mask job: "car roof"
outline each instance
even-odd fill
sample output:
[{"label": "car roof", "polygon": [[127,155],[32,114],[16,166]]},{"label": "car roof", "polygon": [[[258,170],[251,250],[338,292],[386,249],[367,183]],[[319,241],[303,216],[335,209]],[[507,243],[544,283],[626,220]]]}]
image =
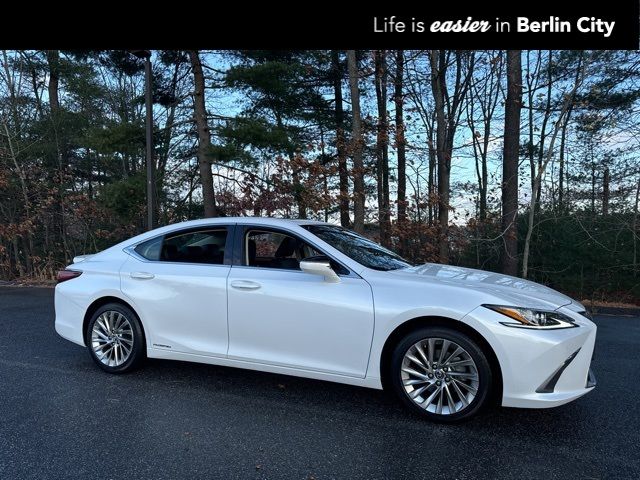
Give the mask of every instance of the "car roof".
[{"label": "car roof", "polygon": [[206,218],[181,222],[169,225],[172,229],[204,225],[227,224],[260,224],[276,226],[319,224],[326,224],[328,223],[315,220],[303,219],[289,219],[265,217],[216,217],[214,218]]},{"label": "car roof", "polygon": [[288,219],[264,217],[217,217],[213,218],[206,218],[175,223],[159,227],[153,230],[145,232],[111,247],[107,250],[115,249],[116,250],[148,240],[157,236],[182,230],[197,227],[203,227],[219,225],[241,224],[272,226],[276,227],[279,226],[284,228],[289,227],[315,224],[318,225],[329,225],[328,223],[314,220],[302,219]]}]

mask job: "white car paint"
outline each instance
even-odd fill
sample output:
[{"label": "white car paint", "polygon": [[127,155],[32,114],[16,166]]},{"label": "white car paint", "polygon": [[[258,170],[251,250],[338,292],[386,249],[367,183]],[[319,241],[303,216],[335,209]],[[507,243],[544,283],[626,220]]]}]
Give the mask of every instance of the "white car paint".
[{"label": "white car paint", "polygon": [[[326,282],[322,276],[309,274],[301,271],[286,271],[248,267],[233,267],[229,276],[228,304],[229,334],[229,359],[245,360],[360,378],[365,378],[374,329],[373,297],[370,285],[362,278],[343,278],[340,283]],[[235,286],[244,282],[260,284],[260,289],[250,290]]]},{"label": "white car paint", "polygon": [[[127,254],[120,268],[121,292],[135,304],[135,310],[141,319],[150,319],[143,322],[147,336],[151,338],[151,349],[164,348],[160,345],[170,345],[172,350],[178,352],[226,357],[228,347],[227,300],[227,280],[231,269],[229,265],[177,264],[165,262],[144,262]],[[143,278],[149,274],[154,278]]]},{"label": "white car paint", "polygon": [[[545,408],[568,403],[593,389],[585,386],[596,335],[596,326],[579,312],[585,308],[568,297],[536,283],[491,272],[432,264],[392,271],[379,271],[366,268],[313,235],[302,225],[321,222],[243,217],[196,220],[160,228],[133,238],[94,255],[84,256],[68,268],[84,272],[80,277],[57,285],[55,294],[56,330],[63,337],[84,347],[83,328],[86,313],[92,303],[108,296],[127,302],[139,316],[145,331],[148,357],[192,361],[281,373],[381,389],[381,361],[386,340],[405,322],[421,317],[445,319],[467,325],[483,338],[494,353],[501,370],[504,406]],[[201,226],[246,225],[274,227],[298,236],[352,271],[335,283],[307,272],[229,265],[192,264],[146,261],[131,253],[130,247],[160,235]],[[573,319],[578,328],[555,330],[536,330],[506,327],[503,315],[481,306],[485,303],[557,310]],[[562,374],[552,393],[536,393],[536,389],[577,349],[579,353]]]}]

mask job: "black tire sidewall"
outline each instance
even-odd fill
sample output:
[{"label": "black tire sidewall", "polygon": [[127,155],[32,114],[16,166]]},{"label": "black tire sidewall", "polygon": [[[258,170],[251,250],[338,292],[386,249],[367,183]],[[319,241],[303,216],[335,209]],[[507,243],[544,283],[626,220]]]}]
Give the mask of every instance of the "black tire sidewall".
[{"label": "black tire sidewall", "polygon": [[[455,330],[444,327],[423,327],[408,334],[399,341],[393,351],[388,372],[391,387],[399,398],[412,412],[436,422],[447,423],[453,423],[467,420],[479,412],[489,401],[492,385],[492,372],[486,356],[480,347],[468,336]],[[480,378],[478,392],[476,396],[469,406],[460,412],[448,415],[439,415],[429,412],[415,404],[409,397],[405,391],[401,381],[400,370],[404,356],[408,349],[420,340],[430,338],[441,338],[453,341],[462,347],[469,353],[476,364]]]},{"label": "black tire sidewall", "polygon": [[[103,370],[109,373],[126,373],[135,369],[146,356],[146,343],[144,334],[139,320],[136,314],[127,306],[117,303],[110,303],[102,306],[95,311],[87,325],[86,337],[86,343],[91,357],[98,366]],[[107,366],[100,361],[93,350],[91,343],[91,335],[94,325],[97,320],[105,311],[117,311],[126,317],[132,327],[134,339],[133,349],[127,361],[121,365],[116,367]]]}]

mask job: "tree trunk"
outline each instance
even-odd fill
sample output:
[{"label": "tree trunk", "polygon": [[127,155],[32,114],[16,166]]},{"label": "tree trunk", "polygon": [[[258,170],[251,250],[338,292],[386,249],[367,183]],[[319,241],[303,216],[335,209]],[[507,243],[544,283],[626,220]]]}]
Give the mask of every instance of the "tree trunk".
[{"label": "tree trunk", "polygon": [[610,171],[607,166],[604,171],[603,178],[603,190],[602,211],[602,215],[606,217],[609,213],[610,189]]},{"label": "tree trunk", "polygon": [[353,227],[356,232],[363,233],[364,229],[365,200],[364,181],[363,147],[362,128],[362,122],[360,108],[359,77],[355,50],[347,50],[347,57],[352,108],[352,138],[354,189],[354,223]]},{"label": "tree trunk", "polygon": [[336,146],[338,162],[339,186],[339,199],[340,221],[343,227],[350,227],[349,199],[349,191],[346,144],[344,129],[344,115],[342,89],[343,69],[340,63],[339,50],[332,50],[333,83],[334,88],[335,106],[336,140]]},{"label": "tree trunk", "polygon": [[[59,90],[59,77],[60,73],[59,56],[59,50],[47,50],[47,60],[49,72],[48,94],[51,119],[56,147],[56,157],[52,163],[52,168],[57,168],[61,179],[64,168],[63,161],[64,156],[62,143],[59,134],[60,111]],[[53,224],[53,228],[60,236],[66,261],[70,260],[70,253],[67,238],[65,218],[64,197],[64,191],[62,187],[62,182],[58,182],[57,197],[52,207],[54,209]]]},{"label": "tree trunk", "polygon": [[427,200],[428,206],[428,225],[432,227],[437,219],[437,215],[434,210],[434,198],[436,198],[436,191],[437,171],[436,173],[437,164],[436,151],[434,138],[435,129],[433,128],[428,132],[429,138],[429,154]]},{"label": "tree trunk", "polygon": [[[488,178],[487,155],[490,138],[492,109],[485,110],[482,99],[476,99],[473,90],[472,88],[467,103],[467,119],[471,133],[475,167],[478,186],[478,212],[479,226],[486,224],[487,210],[487,192]],[[484,130],[482,136],[482,144],[480,141],[480,134],[477,130],[474,115],[474,108],[476,103],[480,104],[482,108],[482,124]],[[490,100],[484,99],[485,102]]]},{"label": "tree trunk", "polygon": [[378,116],[377,125],[377,143],[376,147],[377,159],[378,203],[379,220],[380,230],[380,243],[386,247],[390,247],[391,240],[390,235],[389,179],[388,140],[387,102],[387,75],[386,54],[386,50],[377,50],[374,52],[375,60],[375,72],[374,76],[376,95]]},{"label": "tree trunk", "polygon": [[394,83],[395,120],[396,124],[395,135],[395,139],[397,155],[397,220],[400,243],[400,253],[404,254],[407,249],[406,228],[407,213],[406,190],[406,142],[405,137],[403,83],[404,69],[404,51],[399,49],[396,53],[396,69]]},{"label": "tree trunk", "polygon": [[48,89],[49,103],[52,114],[56,115],[60,108],[59,95],[59,50],[47,50],[47,61],[49,69],[49,78]]},{"label": "tree trunk", "polygon": [[502,200],[502,216],[503,248],[501,254],[501,268],[503,273],[510,275],[517,275],[517,249],[518,245],[517,232],[519,144],[521,102],[522,98],[522,82],[521,51],[517,50],[507,51],[507,94],[505,108],[504,144],[503,159]]},{"label": "tree trunk", "polygon": [[572,111],[573,103],[567,111],[567,119],[562,128],[560,144],[559,159],[559,175],[558,198],[558,208],[562,211],[564,207],[566,167],[566,161],[565,157],[566,153],[566,137],[570,118]]},{"label": "tree trunk", "polygon": [[633,265],[634,277],[637,276],[638,270],[638,256],[637,252],[638,228],[638,218],[640,195],[640,178],[637,180],[634,207],[634,211],[632,225],[633,251]]},{"label": "tree trunk", "polygon": [[448,263],[449,257],[448,231],[449,209],[450,174],[450,153],[447,148],[447,120],[445,111],[446,67],[446,59],[443,51],[430,50],[431,83],[435,106],[436,126],[436,148],[438,175],[438,180],[437,184],[438,194],[439,242],[439,263]]},{"label": "tree trunk", "polygon": [[[161,140],[161,147],[159,151],[156,169],[156,181],[157,193],[163,192],[167,164],[169,160],[171,145],[171,141],[175,130],[174,125],[176,115],[176,111],[181,101],[176,96],[177,89],[181,64],[181,61],[176,61],[173,66],[173,72],[169,89],[169,93],[173,100],[167,107],[167,117]],[[162,196],[158,195],[157,198],[158,204]]]},{"label": "tree trunk", "polygon": [[197,155],[198,159],[204,205],[204,217],[216,217],[217,215],[211,163],[209,157],[211,146],[210,130],[207,117],[205,102],[205,83],[201,60],[197,50],[188,51],[194,78],[194,114],[198,137],[198,150]]},{"label": "tree trunk", "polygon": [[596,164],[594,159],[593,148],[594,147],[590,146],[591,154],[591,200],[590,198],[591,204],[591,213],[595,218],[596,212]]},{"label": "tree trunk", "polygon": [[[303,186],[300,179],[300,173],[301,169],[299,159],[293,151],[289,151],[289,163],[292,168],[293,197],[298,206],[298,219],[307,219],[307,210],[304,197]],[[282,128],[282,124],[280,124],[280,128]]]},{"label": "tree trunk", "polygon": [[44,115],[40,90],[38,77],[39,75],[35,68],[33,66],[30,70],[30,77],[32,85],[33,93],[35,101],[35,107],[37,114],[37,118],[42,119]]},{"label": "tree trunk", "polygon": [[491,117],[489,117],[485,120],[484,127],[485,130],[483,142],[484,148],[480,155],[481,157],[481,174],[480,197],[480,220],[483,226],[483,230],[487,219],[487,200],[488,178],[488,170],[487,155],[489,147],[490,134],[491,130]]},{"label": "tree trunk", "polygon": [[[546,154],[545,148],[545,143],[547,136],[547,125],[553,112],[551,103],[553,82],[553,66],[552,62],[553,56],[553,52],[549,50],[547,62],[547,79],[546,77],[547,86],[545,112],[540,130],[540,139],[539,143],[537,168],[538,172],[542,168],[543,160]],[[535,213],[538,213],[540,206],[540,202],[542,194],[542,182],[540,182],[535,190],[532,189],[532,199],[534,197]],[[532,182],[536,175],[535,173],[536,169],[532,164]]]}]

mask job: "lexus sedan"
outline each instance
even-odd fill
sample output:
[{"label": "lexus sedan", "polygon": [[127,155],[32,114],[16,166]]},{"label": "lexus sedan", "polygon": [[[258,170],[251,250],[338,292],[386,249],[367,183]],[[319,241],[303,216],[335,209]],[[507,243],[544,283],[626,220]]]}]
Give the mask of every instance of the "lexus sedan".
[{"label": "lexus sedan", "polygon": [[436,421],[453,422],[471,417],[493,400],[507,407],[547,408],[565,404],[592,390],[596,382],[589,368],[597,330],[581,304],[543,285],[496,273],[436,264],[412,265],[398,255],[347,229],[317,221],[262,218],[220,218],[191,221],[152,230],[96,254],[76,257],[72,265],[59,272],[55,294],[56,330],[62,337],[87,348],[95,363],[106,372],[117,374],[133,370],[147,357],[197,362],[293,375],[378,389],[389,387],[410,410]]}]

